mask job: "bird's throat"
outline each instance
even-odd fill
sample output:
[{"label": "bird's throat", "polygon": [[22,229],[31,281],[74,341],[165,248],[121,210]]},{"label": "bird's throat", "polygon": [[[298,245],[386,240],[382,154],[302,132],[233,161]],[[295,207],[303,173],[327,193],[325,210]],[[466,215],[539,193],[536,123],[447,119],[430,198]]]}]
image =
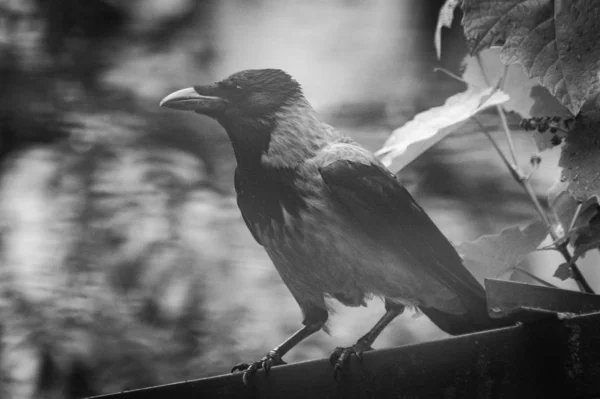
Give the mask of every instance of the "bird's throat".
[{"label": "bird's throat", "polygon": [[237,121],[224,119],[225,120],[219,120],[220,124],[224,127],[231,141],[237,163],[241,169],[255,170],[260,167],[262,155],[268,151],[271,135],[274,128],[274,123],[268,120],[258,119],[253,119]]}]

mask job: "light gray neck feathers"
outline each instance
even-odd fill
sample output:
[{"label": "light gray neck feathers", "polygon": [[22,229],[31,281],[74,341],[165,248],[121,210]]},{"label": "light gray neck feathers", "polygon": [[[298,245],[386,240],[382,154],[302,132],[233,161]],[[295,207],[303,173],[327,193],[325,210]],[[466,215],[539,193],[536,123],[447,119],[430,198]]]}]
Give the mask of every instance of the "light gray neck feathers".
[{"label": "light gray neck feathers", "polygon": [[325,146],[332,140],[341,135],[330,126],[317,120],[317,114],[305,100],[282,108],[277,113],[276,119],[277,123],[271,134],[268,150],[261,156],[261,163],[266,166],[277,167],[294,167],[315,155],[317,151]]}]

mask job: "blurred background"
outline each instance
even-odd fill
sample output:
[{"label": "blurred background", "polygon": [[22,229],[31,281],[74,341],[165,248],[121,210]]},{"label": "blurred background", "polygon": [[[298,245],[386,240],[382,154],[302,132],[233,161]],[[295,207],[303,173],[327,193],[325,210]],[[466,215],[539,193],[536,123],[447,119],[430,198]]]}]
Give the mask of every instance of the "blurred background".
[{"label": "blurred background", "polygon": [[[465,89],[464,85],[432,70],[439,65],[460,74],[460,63],[467,51],[459,25],[443,32],[443,60],[435,59],[433,34],[441,1],[352,0],[310,1],[276,0],[130,0],[0,0],[0,398],[73,398],[226,373],[236,362],[256,360],[301,326],[301,312],[268,259],[247,230],[236,207],[233,189],[234,159],[226,134],[215,122],[197,115],[158,109],[158,100],[175,89],[219,80],[238,70],[264,67],[285,69],[301,82],[307,97],[325,121],[347,133],[372,150],[378,149],[393,130],[423,110],[442,104],[447,96]],[[534,210],[476,127],[470,125],[442,142],[401,172],[400,177],[448,237],[457,244],[536,218]],[[331,335],[320,332],[286,356],[288,362],[327,357],[336,346],[353,344],[383,314],[383,303],[376,297],[367,308],[352,309],[333,304],[337,312],[330,318]],[[400,317],[375,343],[378,348],[438,338],[445,336],[425,318],[409,314]],[[543,195],[557,175],[557,151],[544,155],[545,172],[535,174],[535,187]],[[528,136],[518,131],[515,140],[525,164],[536,149]]]}]

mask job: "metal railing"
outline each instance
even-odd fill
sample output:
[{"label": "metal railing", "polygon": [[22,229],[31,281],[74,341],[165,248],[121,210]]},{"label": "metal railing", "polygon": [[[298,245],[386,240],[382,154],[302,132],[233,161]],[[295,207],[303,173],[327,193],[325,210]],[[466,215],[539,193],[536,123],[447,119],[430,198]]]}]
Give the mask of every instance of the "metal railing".
[{"label": "metal railing", "polygon": [[489,307],[503,316],[516,319],[514,326],[444,339],[436,341],[364,353],[361,361],[353,357],[338,380],[334,380],[332,368],[328,359],[324,359],[274,367],[267,376],[262,370],[257,372],[252,384],[244,385],[240,374],[226,375],[101,396],[96,398],[110,399],[189,398],[307,398],[311,399],[330,398],[531,398],[539,397],[580,398],[600,397],[600,311],[600,296],[510,282],[488,281],[486,285]]}]

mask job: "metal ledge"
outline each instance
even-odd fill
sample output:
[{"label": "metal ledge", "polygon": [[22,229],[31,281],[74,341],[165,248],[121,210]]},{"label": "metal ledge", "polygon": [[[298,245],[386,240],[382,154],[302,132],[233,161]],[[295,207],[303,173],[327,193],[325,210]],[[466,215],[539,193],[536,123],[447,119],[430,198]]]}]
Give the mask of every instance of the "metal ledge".
[{"label": "metal ledge", "polygon": [[365,353],[361,364],[356,358],[352,358],[339,383],[334,380],[330,363],[325,359],[274,367],[266,377],[263,371],[258,372],[252,386],[244,386],[240,374],[220,376],[102,396],[103,399],[196,398],[414,398],[524,398],[541,397],[580,398],[600,396],[600,312],[568,318],[554,315],[531,323],[450,338],[436,341]]},{"label": "metal ledge", "polygon": [[487,305],[492,316],[502,318],[514,326],[413,345],[364,353],[362,362],[352,357],[339,382],[334,381],[332,368],[327,359],[292,364],[273,368],[267,377],[262,370],[257,373],[251,386],[244,385],[240,374],[220,376],[96,397],[105,399],[194,398],[309,398],[314,399],[359,398],[522,398],[541,397],[580,398],[600,396],[600,296],[500,280],[486,280]]}]

